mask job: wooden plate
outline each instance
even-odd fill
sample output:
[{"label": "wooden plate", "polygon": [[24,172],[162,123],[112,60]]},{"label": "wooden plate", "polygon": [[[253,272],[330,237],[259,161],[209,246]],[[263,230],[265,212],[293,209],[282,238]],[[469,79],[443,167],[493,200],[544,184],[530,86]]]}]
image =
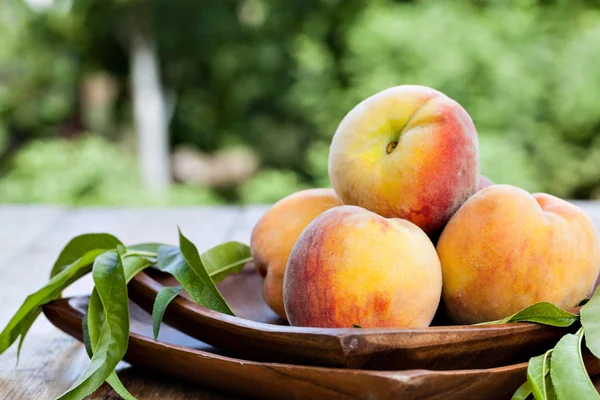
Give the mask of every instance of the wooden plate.
[{"label": "wooden plate", "polygon": [[[161,341],[155,341],[150,337],[152,329],[150,316],[136,305],[131,305],[131,331],[126,360],[133,365],[146,368],[203,385],[242,395],[265,399],[373,399],[442,399],[446,400],[469,399],[506,400],[525,380],[527,364],[523,363],[499,368],[450,371],[409,370],[405,371],[370,371],[346,369],[338,369],[255,362],[219,355],[215,348],[191,338],[173,329],[163,326]],[[87,308],[88,296],[57,300],[44,306],[44,314],[54,325],[75,338],[81,340],[82,319]],[[587,364],[598,368],[596,360],[590,357]]]},{"label": "wooden plate", "polygon": [[[295,364],[379,370],[423,369],[448,370],[475,368],[487,368],[524,362],[552,347],[566,331],[562,329],[527,323],[480,326],[436,326],[423,329],[335,329],[291,327],[270,310],[261,298],[261,278],[250,265],[239,274],[228,276],[218,287],[238,317],[233,317],[199,306],[188,298],[186,294],[179,296],[171,303],[165,314],[164,321],[184,333],[245,359]],[[165,285],[173,286],[177,284],[171,276],[152,270],[137,275],[131,282],[129,288],[130,298],[147,311],[151,311],[156,294]]]}]

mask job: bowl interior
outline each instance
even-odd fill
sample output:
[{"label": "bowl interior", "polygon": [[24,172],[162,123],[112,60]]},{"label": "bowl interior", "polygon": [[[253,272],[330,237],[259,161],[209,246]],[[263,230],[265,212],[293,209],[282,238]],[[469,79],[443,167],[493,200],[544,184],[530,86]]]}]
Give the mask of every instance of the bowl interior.
[{"label": "bowl interior", "polygon": [[[264,301],[261,293],[262,279],[252,266],[248,266],[238,274],[231,274],[223,281],[217,285],[219,290],[234,312],[236,316],[253,321],[277,325],[288,325],[288,323],[271,310]],[[168,286],[178,286],[177,282],[172,276],[153,269],[147,269],[145,272],[151,277],[163,285]],[[182,296],[191,300],[187,292],[182,291]]]},{"label": "bowl interior", "polygon": [[[169,306],[164,318],[166,323],[183,332],[246,359],[308,365],[315,365],[362,369],[392,370],[407,369],[432,369],[436,370],[486,368],[522,362],[551,348],[565,333],[563,329],[527,323],[480,326],[451,326],[444,317],[443,312],[439,312],[432,327],[421,329],[370,328],[366,329],[341,328],[337,329],[300,327],[291,327],[271,310],[262,299],[262,278],[250,264],[238,274],[229,275],[218,287],[237,317],[228,316],[197,305],[184,293]],[[130,285],[130,297],[146,311],[151,311],[156,294],[165,286],[176,286],[177,282],[169,275],[150,269],[134,278]]]},{"label": "bowl interior", "polygon": [[[217,285],[219,290],[226,300],[234,312],[236,316],[253,321],[275,325],[284,326],[289,326],[288,322],[279,317],[276,313],[272,311],[262,298],[262,278],[256,271],[253,265],[249,264],[239,274],[232,274]],[[146,274],[164,286],[178,286],[177,281],[172,276],[153,269],[146,269]],[[443,311],[443,307],[439,307],[438,312],[432,322],[431,326],[447,326],[452,324]],[[182,295],[189,300],[193,301],[185,291],[182,291]]]}]

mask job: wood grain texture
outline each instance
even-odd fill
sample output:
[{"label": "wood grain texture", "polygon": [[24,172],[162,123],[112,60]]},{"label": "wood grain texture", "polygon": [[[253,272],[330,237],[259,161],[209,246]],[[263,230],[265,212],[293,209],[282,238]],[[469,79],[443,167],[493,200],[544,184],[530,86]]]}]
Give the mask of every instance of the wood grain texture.
[{"label": "wood grain texture", "polygon": [[[238,207],[210,207],[167,209],[145,209],[139,210],[94,208],[69,210],[64,208],[39,206],[0,206],[0,327],[4,327],[27,295],[41,287],[47,280],[52,265],[61,249],[75,235],[92,232],[110,232],[127,244],[149,241],[177,244],[177,225],[202,251],[228,239],[228,234],[233,231],[234,222],[240,218],[242,213]],[[33,326],[24,344],[19,363],[16,367],[16,345],[0,356],[0,399],[39,400],[52,399],[69,387],[83,370],[89,361],[82,346],[76,341],[53,327],[43,316]],[[124,372],[124,384],[140,399],[236,399],[240,397],[217,394],[213,391],[189,384],[172,382],[168,379],[156,379],[141,370],[123,363],[120,367]],[[87,276],[66,291],[64,295],[89,294],[92,287],[91,277]],[[118,399],[109,387],[102,387],[91,399]]]},{"label": "wood grain texture", "polygon": [[[132,327],[126,359],[137,365],[142,365],[162,373],[212,387],[261,399],[291,399],[348,400],[355,399],[384,400],[401,399],[460,400],[475,399],[500,400],[509,398],[525,379],[527,363],[523,363],[499,368],[450,371],[407,370],[403,371],[377,371],[299,366],[295,365],[252,362],[216,354],[214,348],[202,343],[195,346],[190,343],[192,339],[176,331],[164,336],[161,341],[154,341],[149,337],[151,330],[151,316],[135,307],[131,307],[131,319],[136,322]],[[44,308],[45,315],[58,327],[74,337],[81,338],[81,323],[87,305],[88,297],[55,300]],[[587,357],[586,362],[590,374],[597,374],[600,367],[594,357]]]},{"label": "wood grain texture", "polygon": [[68,210],[60,207],[52,206],[0,206],[0,271],[3,266],[8,264],[12,256],[17,254],[37,239],[39,239],[49,226],[58,223],[62,218],[68,214]]},{"label": "wood grain texture", "polygon": [[[487,368],[523,362],[552,348],[565,333],[565,329],[530,323],[472,326],[436,326],[420,329],[331,329],[290,327],[270,310],[259,294],[263,278],[249,265],[241,274],[229,276],[219,285],[219,289],[237,316],[233,317],[207,309],[191,301],[184,293],[173,300],[164,317],[164,321],[183,332],[247,359],[253,360],[348,368],[384,370],[425,369],[444,370],[470,368]],[[139,274],[131,281],[129,293],[132,300],[150,312],[157,293],[165,286],[175,285],[171,276],[150,270]]]}]

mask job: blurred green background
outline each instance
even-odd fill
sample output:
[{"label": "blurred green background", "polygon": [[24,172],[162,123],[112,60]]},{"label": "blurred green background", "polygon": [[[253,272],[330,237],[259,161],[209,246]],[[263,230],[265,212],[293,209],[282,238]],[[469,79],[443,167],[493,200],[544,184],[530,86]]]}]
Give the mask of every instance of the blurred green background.
[{"label": "blurred green background", "polygon": [[[271,202],[304,187],[328,186],[327,168],[328,144],[341,118],[360,100],[388,87],[406,83],[432,86],[458,101],[471,115],[479,132],[482,173],[498,183],[511,183],[532,191],[545,191],[565,198],[600,199],[600,2],[588,0],[459,1],[267,0],[210,1],[198,0],[3,0],[0,6],[0,202],[17,203],[39,202],[78,205],[179,205]],[[159,79],[171,184],[166,189],[144,178],[138,150],[142,133],[134,111],[138,84],[132,76],[132,63],[141,61],[145,45]]]}]

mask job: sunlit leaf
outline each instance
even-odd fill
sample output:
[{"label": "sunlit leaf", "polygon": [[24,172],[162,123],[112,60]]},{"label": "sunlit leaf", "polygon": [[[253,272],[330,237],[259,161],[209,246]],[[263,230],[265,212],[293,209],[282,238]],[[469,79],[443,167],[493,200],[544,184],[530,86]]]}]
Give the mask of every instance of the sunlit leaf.
[{"label": "sunlit leaf", "polygon": [[559,399],[595,400],[599,400],[600,396],[591,381],[584,364],[581,349],[581,344],[583,337],[583,329],[581,329],[575,334],[567,334],[562,337],[553,350],[551,360],[551,377],[554,388]]},{"label": "sunlit leaf", "polygon": [[501,324],[515,322],[530,322],[559,327],[567,327],[573,324],[579,319],[578,315],[570,313],[548,302],[539,302],[525,308],[515,314],[501,320],[487,322],[476,325]]},{"label": "sunlit leaf", "polygon": [[158,339],[160,328],[164,314],[166,309],[173,299],[177,297],[182,290],[181,286],[176,287],[164,287],[160,290],[155,299],[152,312],[153,330],[154,340]]},{"label": "sunlit leaf", "polygon": [[238,242],[228,242],[223,244],[216,246],[201,254],[200,259],[206,270],[215,283],[222,281],[225,277],[231,273],[239,273],[247,262],[252,261],[250,250],[248,246]]},{"label": "sunlit leaf", "polygon": [[549,372],[550,368],[550,355],[553,350],[548,350],[547,352],[537,357],[533,357],[529,360],[527,372],[527,379],[530,385],[530,388],[536,400],[547,400],[546,380],[546,376]]},{"label": "sunlit leaf", "polygon": [[[120,244],[117,248],[118,252],[107,252],[98,257],[94,263],[92,273],[98,298],[102,303],[104,319],[97,342],[89,329],[90,339],[93,355],[87,368],[74,384],[63,394],[58,398],[61,400],[82,399],[94,392],[114,371],[116,366],[124,356],[127,348],[129,336],[129,313],[126,280],[125,278],[122,259],[125,250]],[[95,316],[88,311],[88,325]]]},{"label": "sunlit leaf", "polygon": [[532,393],[531,387],[530,383],[527,381],[521,385],[513,395],[510,400],[527,400],[530,396]]},{"label": "sunlit leaf", "polygon": [[596,357],[600,358],[600,288],[598,288],[592,297],[586,304],[582,306],[580,311],[581,319],[581,323],[584,329],[585,335],[585,342],[586,346]]},{"label": "sunlit leaf", "polygon": [[122,244],[117,238],[112,235],[104,233],[92,233],[78,236],[72,239],[63,249],[55,262],[51,271],[50,278],[54,276],[67,266],[73,263],[79,259],[85,256],[88,263],[92,263],[97,256],[106,251],[115,249],[117,245]]}]

